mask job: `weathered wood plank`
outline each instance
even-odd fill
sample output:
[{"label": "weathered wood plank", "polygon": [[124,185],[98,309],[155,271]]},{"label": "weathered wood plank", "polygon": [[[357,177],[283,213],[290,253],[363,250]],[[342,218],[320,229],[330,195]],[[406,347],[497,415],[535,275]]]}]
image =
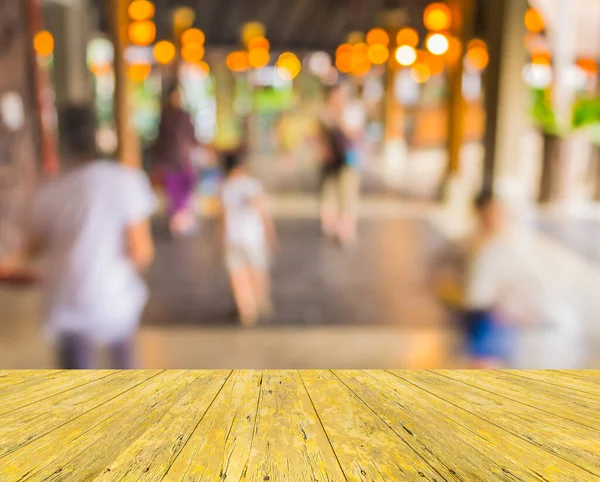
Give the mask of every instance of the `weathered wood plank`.
[{"label": "weathered wood plank", "polygon": [[345,477],[337,461],[334,453],[300,377],[297,371],[268,371],[264,373],[255,432],[245,480],[253,482],[262,482],[266,480],[297,482],[330,481],[344,481]]},{"label": "weathered wood plank", "polygon": [[506,370],[502,372],[505,376],[513,376],[541,382],[578,392],[582,392],[595,397],[600,397],[600,385],[596,382],[580,378],[575,378],[568,374],[556,371],[528,371]]},{"label": "weathered wood plank", "polygon": [[60,371],[46,370],[42,371],[38,370],[14,370],[12,371],[2,371],[0,374],[0,397],[2,396],[4,391],[8,389],[9,386],[24,383],[30,382],[34,380],[40,380],[43,378],[48,377]]},{"label": "weathered wood plank", "polygon": [[600,370],[557,370],[554,372],[558,373],[565,374],[578,379],[584,379],[592,382],[595,384],[600,385]]},{"label": "weathered wood plank", "polygon": [[504,398],[478,388],[471,387],[446,377],[441,373],[399,371],[395,373],[402,379],[431,392],[465,410],[520,437],[545,450],[577,465],[593,474],[600,473],[600,430],[595,430],[522,404]]},{"label": "weathered wood plank", "polygon": [[[161,372],[143,371],[123,371],[93,382],[59,394],[28,406],[20,408],[0,417],[0,457],[5,456],[49,433],[64,424],[75,419],[114,398],[124,393]],[[78,375],[71,375],[76,380],[80,375],[85,378],[86,374]]]},{"label": "weathered wood plank", "polygon": [[382,371],[370,372],[381,385],[390,387],[396,394],[396,399],[406,410],[419,412],[419,420],[424,424],[438,424],[440,416],[454,427],[450,432],[443,435],[444,438],[462,440],[485,453],[495,454],[495,460],[506,460],[534,474],[524,480],[556,480],[573,482],[597,480],[590,473],[567,461],[542,449],[494,424],[488,423],[472,413],[445,400],[436,394],[425,390],[400,378],[402,371],[396,375]]},{"label": "weathered wood plank", "polygon": [[448,471],[442,475],[421,458],[409,445],[390,428],[332,373],[328,371],[302,371],[301,375],[310,397],[343,470],[347,480],[358,481],[425,480],[431,481],[460,480]]},{"label": "weathered wood plank", "polygon": [[140,481],[158,481],[162,480],[197,426],[200,422],[231,374],[227,369],[207,372],[197,372],[197,377],[183,389],[185,393],[175,403],[170,406],[168,411],[160,421],[148,429],[141,437],[136,440],[94,480],[103,481],[119,481],[123,480]]},{"label": "weathered wood plank", "polygon": [[[465,481],[516,481],[536,479],[536,474],[504,457],[502,452],[496,447],[463,426],[459,425],[422,398],[421,390],[406,383],[402,386],[400,380],[385,372],[352,370],[354,371],[334,370],[334,374],[338,377],[397,433],[409,434],[408,442],[414,451],[436,467],[443,466],[452,474]],[[473,417],[472,422],[476,422],[484,429],[487,424]],[[540,455],[547,455],[540,451]]]},{"label": "weathered wood plank", "polygon": [[439,372],[452,379],[507,398],[516,402],[523,403],[532,407],[586,426],[593,429],[600,427],[600,402],[594,400],[582,393],[522,378],[503,376],[502,372],[484,371],[471,372],[453,371]]},{"label": "weathered wood plank", "polygon": [[37,403],[53,396],[102,379],[114,375],[118,371],[85,371],[74,376],[73,372],[65,371],[54,371],[48,376],[39,378],[35,377],[31,379],[24,378],[23,382],[10,385],[0,390],[0,416],[19,408],[24,407],[33,403]]},{"label": "weathered wood plank", "polygon": [[218,395],[210,409],[202,419],[170,468],[163,481],[188,481],[213,480],[233,481],[241,480],[249,457],[257,410],[262,378],[262,371],[235,371]]},{"label": "weathered wood plank", "polygon": [[[178,391],[192,380],[192,375],[185,376],[185,371],[172,370],[163,372],[143,382],[139,385],[56,429],[31,443],[23,446],[8,456],[0,459],[0,480],[84,480],[97,475],[149,427],[163,416],[177,397]],[[69,406],[63,406],[59,410],[69,411]]]}]

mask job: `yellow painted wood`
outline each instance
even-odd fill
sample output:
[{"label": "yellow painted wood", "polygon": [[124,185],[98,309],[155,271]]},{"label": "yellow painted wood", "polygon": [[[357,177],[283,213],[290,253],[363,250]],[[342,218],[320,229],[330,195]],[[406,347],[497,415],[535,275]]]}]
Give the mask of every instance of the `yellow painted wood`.
[{"label": "yellow painted wood", "polygon": [[104,378],[116,373],[116,371],[89,371],[83,372],[77,377],[73,377],[73,375],[67,371],[55,371],[45,377],[35,377],[31,379],[25,379],[20,383],[14,383],[1,389],[0,406],[0,415],[53,396]]},{"label": "yellow painted wood", "polygon": [[416,453],[427,454],[428,461],[436,467],[443,466],[453,475],[461,480],[478,481],[514,481],[535,478],[535,474],[503,457],[496,447],[488,443],[466,428],[452,421],[442,412],[438,412],[435,407],[425,401],[406,383],[402,386],[402,382],[389,373],[372,371],[342,371],[335,370],[334,374],[354,392],[367,406],[381,417],[386,424],[403,437]]},{"label": "yellow painted wood", "polygon": [[[482,371],[472,373],[457,371],[445,371],[443,375],[474,387],[478,387],[495,394],[500,395],[516,402],[524,403],[534,408],[556,415],[592,428],[600,428],[600,412],[596,403],[590,403],[589,397],[582,393],[523,378],[503,376],[502,372]],[[523,393],[527,393],[527,398],[523,397]]]},{"label": "yellow painted wood", "polygon": [[[539,381],[550,385],[586,393],[595,397],[600,397],[600,384],[583,378],[577,378],[564,372],[548,371],[517,371],[509,370],[504,372],[506,376],[515,376],[526,379]],[[600,373],[597,377],[600,378]]]},{"label": "yellow painted wood", "polygon": [[600,372],[592,370],[579,370],[575,371],[559,370],[552,373],[568,374],[569,376],[574,377],[578,379],[583,379],[591,381],[596,384],[600,385]]},{"label": "yellow painted wood", "polygon": [[[0,456],[8,455],[24,445],[50,432],[60,426],[95,408],[141,383],[150,377],[155,376],[157,372],[142,372],[118,372],[102,379],[102,383],[89,383],[67,391],[62,391],[58,394],[12,411],[0,417]],[[75,381],[79,377],[85,377],[86,373],[78,376],[71,375]]]},{"label": "yellow painted wood", "polygon": [[[198,376],[187,374],[183,371],[172,370],[163,372],[147,380],[101,405],[97,409],[87,412],[28,444],[24,445],[8,456],[0,459],[0,480],[19,479],[27,475],[34,480],[63,480],[67,477],[71,477],[75,480],[85,480],[98,474],[110,464],[123,451],[152,425],[158,421],[182,392],[181,388]],[[57,409],[69,412],[69,406],[65,405]]]},{"label": "yellow painted wood", "polygon": [[165,477],[164,481],[175,481],[184,480],[191,481],[212,479],[217,480],[220,476],[227,480],[241,480],[250,452],[250,445],[255,427],[258,402],[262,380],[262,371],[238,371],[232,375],[218,395],[211,408],[203,418],[171,467]]},{"label": "yellow painted wood", "polygon": [[107,481],[138,480],[153,481],[158,481],[162,480],[200,422],[230,375],[231,371],[222,370],[211,372],[197,372],[197,377],[184,388],[185,392],[181,398],[171,405],[168,412],[156,424],[152,426],[99,475],[96,480]]},{"label": "yellow painted wood", "polygon": [[[305,385],[347,479],[353,481],[428,480],[443,480],[441,474],[432,467],[370,409],[329,371],[307,371],[300,373]],[[446,470],[444,476],[445,480],[460,480]]]},{"label": "yellow painted wood", "polygon": [[16,384],[29,382],[47,377],[58,371],[50,370],[46,371],[32,370],[15,370],[13,371],[5,371],[0,374],[0,394],[5,393],[9,386]]},{"label": "yellow painted wood", "polygon": [[593,474],[600,474],[600,428],[596,430],[531,407],[523,403],[514,402],[486,391],[463,384],[445,376],[442,371],[438,373],[426,372],[400,372],[401,378],[431,392],[438,393],[440,397],[483,419],[527,440],[551,453],[570,461]]},{"label": "yellow painted wood", "polygon": [[588,472],[544,450],[494,424],[490,424],[481,418],[445,400],[442,393],[435,393],[421,389],[401,378],[405,372],[397,372],[397,376],[381,371],[369,372],[383,386],[387,385],[394,391],[396,400],[411,413],[415,413],[415,418],[423,425],[437,425],[441,418],[453,426],[441,436],[457,443],[454,450],[458,450],[460,440],[486,454],[491,454],[490,458],[495,461],[504,459],[533,473],[535,477],[526,477],[525,480],[542,477],[546,480],[554,480],[560,474],[560,480],[572,482],[597,480]]},{"label": "yellow painted wood", "polygon": [[61,371],[0,372],[0,458],[0,481],[192,481],[459,481],[516,481],[577,482],[600,481],[600,395],[598,391],[600,372],[540,372],[368,371],[178,371],[65,372]]},{"label": "yellow painted wood", "polygon": [[297,371],[266,371],[263,377],[255,431],[252,443],[252,449],[245,480],[253,482],[261,482],[266,480],[295,482],[330,481],[344,481],[344,476],[321,424]]}]

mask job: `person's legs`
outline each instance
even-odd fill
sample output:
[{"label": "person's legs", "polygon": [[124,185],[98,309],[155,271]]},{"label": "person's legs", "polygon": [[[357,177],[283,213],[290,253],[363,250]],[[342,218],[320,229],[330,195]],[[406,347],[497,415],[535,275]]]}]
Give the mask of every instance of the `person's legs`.
[{"label": "person's legs", "polygon": [[249,270],[249,272],[253,288],[258,305],[258,309],[261,316],[269,317],[273,315],[273,304],[271,298],[271,285],[269,272],[263,269],[253,268]]},{"label": "person's legs", "polygon": [[358,207],[360,191],[360,178],[357,172],[351,168],[345,168],[340,174],[339,191],[340,217],[338,227],[338,235],[340,242],[344,245],[350,245],[356,242],[357,234],[357,229]]},{"label": "person's legs", "polygon": [[65,334],[60,337],[58,350],[59,352],[59,361],[61,369],[81,369],[85,370],[93,368],[92,357],[93,359],[93,346],[92,342],[82,335],[76,334]]},{"label": "person's legs", "polygon": [[496,369],[502,367],[502,340],[499,336],[499,332],[496,328],[496,324],[490,313],[482,312],[472,312],[468,314],[467,324],[468,350],[470,358],[470,364],[472,369]]},{"label": "person's legs", "polygon": [[125,338],[109,345],[109,350],[112,367],[114,369],[123,370],[134,369],[135,367],[134,352],[134,344],[132,338]]},{"label": "person's legs", "polygon": [[227,263],[230,275],[230,280],[234,296],[241,322],[245,325],[252,325],[256,323],[258,317],[259,307],[250,270],[248,261],[243,250],[234,248],[229,248]]},{"label": "person's legs", "polygon": [[184,234],[189,231],[192,226],[193,228],[194,218],[193,213],[190,208],[191,200],[194,188],[194,175],[185,171],[169,171],[164,175],[165,183],[165,187],[169,203],[169,209],[170,227],[172,234],[177,235]]},{"label": "person's legs", "polygon": [[337,176],[329,175],[322,180],[321,193],[321,201],[320,214],[322,231],[325,236],[336,236],[338,219],[337,200],[338,196],[337,193],[338,181]]}]

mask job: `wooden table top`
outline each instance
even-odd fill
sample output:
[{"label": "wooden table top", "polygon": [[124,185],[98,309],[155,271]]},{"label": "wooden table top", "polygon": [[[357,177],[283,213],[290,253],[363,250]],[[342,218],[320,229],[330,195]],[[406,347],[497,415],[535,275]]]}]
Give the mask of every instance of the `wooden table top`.
[{"label": "wooden table top", "polygon": [[600,372],[500,371],[475,372],[455,371],[168,371],[0,371],[0,480],[109,481],[313,481],[600,481]]}]

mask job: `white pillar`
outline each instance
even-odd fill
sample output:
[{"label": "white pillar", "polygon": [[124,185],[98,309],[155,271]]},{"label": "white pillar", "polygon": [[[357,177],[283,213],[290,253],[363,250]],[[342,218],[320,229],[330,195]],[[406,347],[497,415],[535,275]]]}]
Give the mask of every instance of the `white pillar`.
[{"label": "white pillar", "polygon": [[44,6],[45,22],[48,29],[53,35],[55,39],[54,70],[54,82],[56,94],[56,103],[59,108],[64,105],[75,102],[80,103],[93,102],[93,90],[92,77],[87,66],[87,48],[91,33],[94,31],[94,11],[88,0],[77,0],[69,2],[49,3]]},{"label": "white pillar", "polygon": [[576,26],[576,7],[577,3],[573,0],[555,0],[556,16],[555,29],[551,36],[556,78],[554,97],[554,105],[558,122],[564,127],[568,126],[571,118],[571,110],[574,92],[569,83],[569,71],[571,66],[575,64],[576,58],[575,46]]}]

